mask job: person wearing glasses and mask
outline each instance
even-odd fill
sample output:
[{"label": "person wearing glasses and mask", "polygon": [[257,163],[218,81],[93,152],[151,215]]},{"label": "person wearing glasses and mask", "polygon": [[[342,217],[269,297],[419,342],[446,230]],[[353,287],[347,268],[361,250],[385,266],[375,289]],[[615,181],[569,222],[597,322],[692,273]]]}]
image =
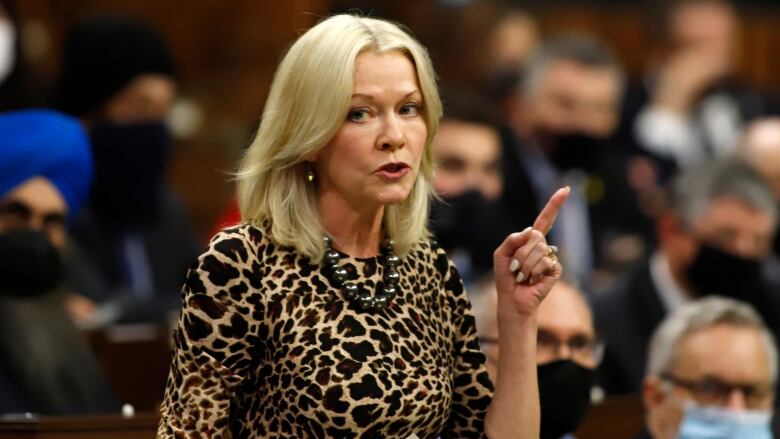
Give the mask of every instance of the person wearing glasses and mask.
[{"label": "person wearing glasses and mask", "polygon": [[[560,281],[552,288],[551,293],[538,309],[537,352],[536,358],[541,408],[541,439],[569,438],[584,419],[591,401],[591,392],[595,384],[595,371],[603,352],[603,345],[597,338],[589,305],[581,291],[570,282]],[[477,329],[483,349],[487,358],[487,369],[492,378],[497,375],[499,362],[498,327],[495,317],[496,299],[495,288],[490,281],[483,281],[476,293],[471,296],[477,320]]]},{"label": "person wearing glasses and mask", "polygon": [[646,378],[643,385],[643,398],[646,409],[646,429],[638,438],[669,439],[767,439],[772,437],[770,426],[777,374],[778,355],[772,336],[757,313],[748,305],[731,299],[712,297],[687,304],[668,316],[655,332],[650,344]]},{"label": "person wearing glasses and mask", "polygon": [[118,411],[119,405],[113,392],[103,376],[97,362],[78,329],[74,325],[64,307],[67,287],[63,274],[62,257],[68,244],[66,227],[86,200],[92,175],[92,159],[86,134],[77,120],[51,111],[30,110],[0,114],[0,413],[20,413],[29,412],[54,415],[81,414]]}]

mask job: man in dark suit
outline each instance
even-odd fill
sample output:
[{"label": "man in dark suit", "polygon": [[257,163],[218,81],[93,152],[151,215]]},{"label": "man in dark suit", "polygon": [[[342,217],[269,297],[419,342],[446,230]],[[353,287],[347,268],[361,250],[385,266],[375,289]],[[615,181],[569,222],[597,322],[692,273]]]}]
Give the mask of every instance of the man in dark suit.
[{"label": "man in dark suit", "polygon": [[64,44],[62,73],[58,86],[58,104],[66,112],[80,118],[88,129],[95,165],[95,177],[86,208],[71,226],[72,245],[67,255],[67,272],[77,294],[70,297],[68,307],[75,320],[84,325],[163,321],[180,307],[180,292],[188,268],[201,252],[201,244],[195,234],[184,207],[167,182],[166,176],[173,150],[173,139],[166,123],[174,102],[176,89],[173,60],[166,43],[156,32],[141,23],[123,18],[97,17],[80,23],[68,32]]},{"label": "man in dark suit", "polygon": [[723,295],[747,302],[756,308],[774,332],[778,332],[780,299],[777,287],[767,273],[776,262],[771,257],[771,242],[776,230],[778,213],[771,191],[761,177],[745,164],[734,160],[718,160],[689,169],[674,182],[667,210],[656,223],[658,245],[653,254],[622,280],[610,291],[594,298],[594,308],[597,326],[606,343],[605,357],[600,368],[601,384],[608,393],[638,393],[645,373],[646,347],[653,331],[665,315],[693,299],[707,295]]},{"label": "man in dark suit", "polygon": [[[503,132],[504,149],[503,160],[504,189],[503,198],[507,213],[518,231],[533,222],[534,214],[556,188],[567,185],[573,189],[552,233],[550,238],[559,245],[568,273],[586,286],[591,282],[593,269],[636,256],[642,241],[640,235],[645,223],[626,178],[624,152],[609,141],[617,125],[623,85],[622,70],[609,51],[597,42],[583,37],[564,37],[544,43],[531,58],[526,67],[526,75],[509,112],[509,128]],[[622,240],[626,245],[614,245]]]}]

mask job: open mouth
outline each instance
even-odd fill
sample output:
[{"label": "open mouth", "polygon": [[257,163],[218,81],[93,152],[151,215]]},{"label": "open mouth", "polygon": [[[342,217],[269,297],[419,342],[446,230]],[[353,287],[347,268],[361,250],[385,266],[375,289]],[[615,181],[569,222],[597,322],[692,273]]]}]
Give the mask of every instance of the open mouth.
[{"label": "open mouth", "polygon": [[380,171],[384,171],[391,172],[391,173],[398,172],[403,169],[408,167],[409,166],[404,163],[390,163],[379,168]]},{"label": "open mouth", "polygon": [[410,170],[410,166],[405,163],[401,162],[394,163],[389,163],[382,166],[375,171],[375,173],[386,178],[395,179],[403,177]]}]

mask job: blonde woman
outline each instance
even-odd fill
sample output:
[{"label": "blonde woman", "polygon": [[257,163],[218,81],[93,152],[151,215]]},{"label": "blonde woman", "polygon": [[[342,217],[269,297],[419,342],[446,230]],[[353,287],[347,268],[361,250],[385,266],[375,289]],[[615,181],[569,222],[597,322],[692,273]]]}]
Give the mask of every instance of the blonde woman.
[{"label": "blonde woman", "polygon": [[441,112],[432,66],[425,49],[397,26],[381,20],[340,15],[322,21],[299,38],[282,61],[274,79],[259,128],[238,172],[238,196],[244,224],[217,234],[187,279],[172,365],[162,409],[158,437],[263,437],[267,438],[346,437],[539,437],[539,410],[535,371],[536,309],[562,271],[544,237],[569,190],[558,190],[533,227],[510,236],[495,252],[502,357],[495,390],[486,373],[468,300],[455,268],[429,238],[426,221],[433,165],[430,146]]}]

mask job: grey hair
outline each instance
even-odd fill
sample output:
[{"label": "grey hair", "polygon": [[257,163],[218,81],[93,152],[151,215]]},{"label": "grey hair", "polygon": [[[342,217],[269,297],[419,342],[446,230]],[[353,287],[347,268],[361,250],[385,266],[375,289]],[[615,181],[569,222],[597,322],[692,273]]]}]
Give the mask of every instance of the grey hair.
[{"label": "grey hair", "polygon": [[569,61],[587,67],[597,69],[607,69],[613,71],[619,83],[619,88],[623,90],[625,82],[624,73],[621,65],[610,50],[600,42],[588,36],[580,35],[566,35],[547,41],[534,51],[525,65],[523,79],[520,84],[520,95],[532,95],[535,91],[540,80],[544,77],[551,62],[558,61]]},{"label": "grey hair", "polygon": [[747,164],[734,158],[721,158],[712,160],[685,170],[673,183],[670,200],[671,206],[681,218],[684,224],[689,228],[693,227],[697,219],[709,209],[711,203],[718,198],[727,197],[733,197],[760,211],[770,215],[776,224],[778,216],[778,208],[772,191],[765,180],[751,167]]},{"label": "grey hair", "polygon": [[769,370],[772,383],[776,382],[778,370],[778,354],[773,337],[756,311],[749,305],[735,300],[721,297],[708,297],[686,304],[666,317],[654,332],[649,345],[647,368],[646,375],[659,376],[669,370],[676,358],[678,346],[685,337],[695,332],[723,324],[739,327],[756,329],[760,334],[769,358]]}]

